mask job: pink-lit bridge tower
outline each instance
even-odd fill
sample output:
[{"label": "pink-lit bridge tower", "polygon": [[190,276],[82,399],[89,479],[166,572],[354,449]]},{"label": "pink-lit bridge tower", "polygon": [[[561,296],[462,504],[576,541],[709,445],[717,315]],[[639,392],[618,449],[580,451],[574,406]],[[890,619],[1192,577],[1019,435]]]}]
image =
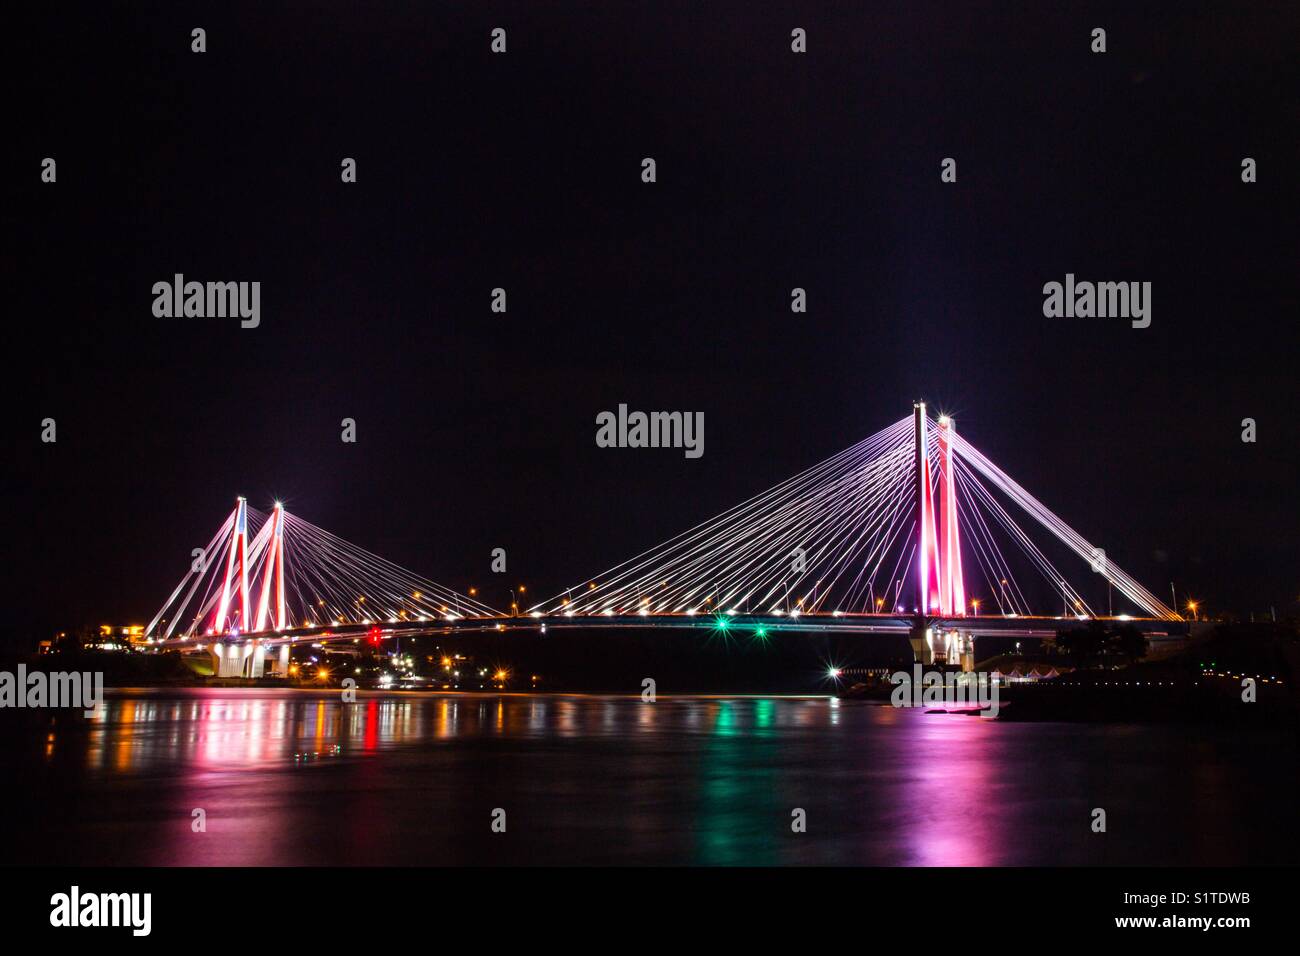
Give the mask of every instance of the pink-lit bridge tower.
[{"label": "pink-lit bridge tower", "polygon": [[916,659],[922,663],[961,663],[965,670],[973,669],[973,638],[957,629],[932,626],[932,618],[961,618],[967,615],[961,552],[961,537],[952,456],[955,425],[947,415],[941,416],[937,423],[937,469],[932,466],[930,450],[930,429],[924,401],[914,404],[915,436],[915,471],[917,483],[917,536],[918,600],[911,641]]},{"label": "pink-lit bridge tower", "polygon": [[[236,504],[223,584],[213,627],[214,640],[209,650],[214,659],[214,670],[219,677],[262,677],[264,672],[266,649],[259,638],[247,636],[272,630],[281,632],[288,626],[284,577],[284,510],[278,501],[270,518],[253,541],[249,542],[247,504],[245,498],[239,497]],[[254,562],[262,555],[262,585],[255,616],[250,616],[250,576]],[[272,662],[281,674],[286,674],[289,662],[289,645],[282,644],[278,661]],[[237,592],[238,610],[232,608],[232,590]]]},{"label": "pink-lit bridge tower", "polygon": [[[215,631],[219,634],[226,633],[230,609],[232,585],[237,586],[240,605],[238,630],[248,631],[252,629],[249,611],[248,560],[247,506],[245,498],[241,496],[237,500],[233,531],[227,556],[224,583],[215,621]],[[237,564],[239,577],[235,580],[234,573]]]}]

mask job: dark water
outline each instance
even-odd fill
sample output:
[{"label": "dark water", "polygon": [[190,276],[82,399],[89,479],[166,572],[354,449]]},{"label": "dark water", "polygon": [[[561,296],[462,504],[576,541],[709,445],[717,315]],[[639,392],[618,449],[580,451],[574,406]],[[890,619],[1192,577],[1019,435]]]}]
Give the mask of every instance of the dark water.
[{"label": "dark water", "polygon": [[[492,864],[496,863],[1016,865],[1039,864],[1221,864],[1293,862],[1300,856],[1295,827],[1282,823],[1298,780],[1294,738],[1211,727],[1008,723],[818,698],[662,698],[654,705],[623,697],[508,695],[364,695],[352,706],[331,695],[286,691],[197,690],[125,693],[110,700],[100,718],[13,712],[0,714],[0,769],[4,777],[0,861],[11,863],[160,864]],[[1107,833],[1090,831],[1093,807],[1107,810]],[[791,833],[792,809],[806,810],[807,833]],[[490,832],[493,809],[506,811],[506,833]],[[206,812],[206,833],[191,829],[196,807]]]}]

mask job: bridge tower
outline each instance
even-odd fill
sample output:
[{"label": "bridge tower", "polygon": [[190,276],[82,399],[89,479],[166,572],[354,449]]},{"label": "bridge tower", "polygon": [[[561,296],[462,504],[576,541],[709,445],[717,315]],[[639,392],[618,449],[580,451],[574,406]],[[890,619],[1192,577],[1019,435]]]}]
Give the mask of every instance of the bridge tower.
[{"label": "bridge tower", "polygon": [[918,602],[910,639],[916,661],[928,665],[938,660],[952,664],[960,662],[964,669],[973,669],[973,640],[970,635],[942,627],[939,619],[966,617],[966,608],[952,446],[956,427],[949,415],[939,416],[937,427],[938,447],[937,492],[930,457],[929,433],[925,402],[915,402],[915,471],[917,482],[917,528]]},{"label": "bridge tower", "polygon": [[276,594],[276,610],[273,628],[282,632],[286,626],[285,600],[283,574],[284,570],[283,543],[283,528],[284,512],[281,504],[276,502],[272,515],[272,528],[267,559],[263,567],[263,584],[257,613],[255,631],[260,632],[265,630],[269,607],[269,600],[273,586]]},{"label": "bridge tower", "polygon": [[929,450],[925,402],[916,402],[914,406],[915,432],[915,473],[917,478],[918,580],[918,596],[917,613],[923,616],[938,608],[941,591],[939,553],[933,504],[933,489]]},{"label": "bridge tower", "polygon": [[226,633],[234,567],[237,560],[239,567],[238,585],[240,602],[240,627],[245,631],[250,630],[248,572],[247,507],[245,498],[241,496],[237,500],[235,521],[229,549],[222,593],[214,626],[215,634]]},{"label": "bridge tower", "polygon": [[949,416],[943,415],[938,420],[939,472],[939,503],[938,537],[941,561],[939,578],[940,582],[939,602],[941,614],[953,617],[966,617],[966,603],[961,558],[959,524],[952,456],[952,440],[955,434],[955,426]]}]

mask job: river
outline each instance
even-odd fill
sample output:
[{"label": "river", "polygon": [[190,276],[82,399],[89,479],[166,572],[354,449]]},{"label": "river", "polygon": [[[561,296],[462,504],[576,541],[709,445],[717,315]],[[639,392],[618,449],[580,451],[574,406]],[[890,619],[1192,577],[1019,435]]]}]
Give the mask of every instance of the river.
[{"label": "river", "polygon": [[[91,720],[72,712],[0,713],[0,769],[5,773],[3,863],[188,865],[445,864],[832,864],[849,865],[1230,864],[1291,862],[1300,857],[1296,828],[1281,825],[1300,765],[1293,736],[1191,724],[1014,723],[818,697],[663,697],[651,704],[634,697],[503,694],[363,694],[345,705],[337,691],[196,689],[118,691]],[[1105,810],[1106,833],[1092,830],[1096,808]]]}]

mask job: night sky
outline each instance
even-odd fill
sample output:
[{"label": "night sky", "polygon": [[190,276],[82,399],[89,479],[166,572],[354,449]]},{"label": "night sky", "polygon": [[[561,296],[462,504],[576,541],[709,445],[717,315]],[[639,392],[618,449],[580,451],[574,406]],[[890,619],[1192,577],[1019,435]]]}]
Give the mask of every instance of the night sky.
[{"label": "night sky", "polygon": [[[5,629],[22,641],[68,625],[147,622],[241,494],[262,509],[279,497],[294,513],[418,572],[502,606],[520,582],[539,598],[581,581],[908,416],[917,397],[953,415],[967,438],[1164,601],[1171,581],[1213,610],[1297,612],[1296,261],[1297,7],[1286,4],[930,4],[909,2],[800,6],[763,3],[219,4],[110,4],[13,25],[5,143],[9,404],[4,457],[16,480],[6,507]],[[705,454],[596,448],[595,415],[618,406],[705,412]],[[1044,318],[1042,285],[1066,276],[1153,283],[1151,328],[1115,318]],[[262,282],[261,327],[218,318],[154,318],[152,286],[178,272],[193,280]],[[508,550],[509,574],[488,573],[492,548]],[[508,54],[490,53],[489,31],[508,30]],[[791,314],[790,289],[807,289],[808,314]],[[358,183],[340,183],[342,157],[358,160]],[[1090,53],[1090,30],[1105,27],[1109,52]],[[808,54],[790,52],[792,28],[808,30]],[[958,183],[940,182],[941,159],[957,159]],[[43,157],[57,159],[57,184],[39,181]],[[189,51],[194,26],[207,29],[207,53]],[[658,182],[641,182],[641,158],[656,158]],[[1258,183],[1240,181],[1245,156],[1258,160]],[[508,290],[507,314],[488,308],[496,286]],[[340,442],[342,418],[356,419],[358,442]],[[1242,418],[1257,419],[1258,442],[1241,442]],[[43,418],[57,420],[57,444],[40,442]]]}]

